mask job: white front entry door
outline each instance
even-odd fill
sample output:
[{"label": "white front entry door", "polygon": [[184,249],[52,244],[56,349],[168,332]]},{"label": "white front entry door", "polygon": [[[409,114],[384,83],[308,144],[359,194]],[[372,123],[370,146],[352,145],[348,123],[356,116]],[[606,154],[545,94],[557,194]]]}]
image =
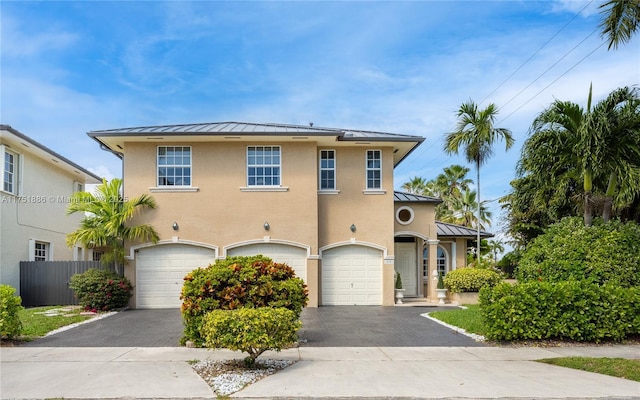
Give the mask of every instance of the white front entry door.
[{"label": "white front entry door", "polygon": [[416,247],[415,243],[401,243],[395,243],[395,270],[400,273],[402,281],[405,296],[418,296],[417,274]]}]

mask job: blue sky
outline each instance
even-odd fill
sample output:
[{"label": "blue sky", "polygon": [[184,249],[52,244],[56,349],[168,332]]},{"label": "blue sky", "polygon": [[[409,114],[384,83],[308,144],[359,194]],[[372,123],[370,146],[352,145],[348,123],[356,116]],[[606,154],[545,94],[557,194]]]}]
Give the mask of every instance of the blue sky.
[{"label": "blue sky", "polygon": [[[396,188],[415,175],[431,179],[452,163],[467,165],[462,157],[447,156],[442,149],[444,133],[455,129],[455,111],[470,98],[484,106],[493,101],[500,109],[497,126],[512,129],[517,144],[506,154],[501,144],[481,171],[482,199],[495,199],[508,193],[521,147],[532,119],[556,98],[585,104],[589,86],[593,82],[594,100],[603,99],[612,89],[640,83],[640,43],[638,37],[615,51],[608,51],[597,29],[599,1],[528,1],[298,2],[66,1],[0,1],[1,43],[0,120],[98,174],[109,178],[121,175],[120,161],[86,136],[86,131],[134,126],[224,121],[271,122],[371,130],[425,136],[425,143],[395,169]],[[494,232],[501,231],[497,206],[494,202]]]}]

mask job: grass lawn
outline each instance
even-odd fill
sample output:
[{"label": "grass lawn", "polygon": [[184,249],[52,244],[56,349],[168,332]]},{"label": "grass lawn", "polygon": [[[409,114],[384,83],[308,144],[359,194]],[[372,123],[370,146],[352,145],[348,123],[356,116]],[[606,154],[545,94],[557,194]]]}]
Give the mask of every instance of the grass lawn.
[{"label": "grass lawn", "polygon": [[[49,332],[64,326],[90,319],[93,316],[87,315],[80,315],[83,309],[77,306],[48,306],[40,307],[28,308],[20,311],[19,317],[22,322],[23,327],[20,340],[25,341],[30,341],[43,336]],[[62,310],[56,313],[51,310]],[[48,314],[57,314],[55,315],[46,315]]]},{"label": "grass lawn", "polygon": [[562,358],[556,358],[537,360],[540,362],[570,368],[598,373],[636,381],[640,381],[640,359],[604,358],[576,357],[564,357]]},{"label": "grass lawn", "polygon": [[484,335],[485,333],[484,326],[481,319],[481,315],[479,305],[468,305],[466,310],[458,308],[445,311],[439,311],[430,313],[429,315],[448,324],[462,328],[468,332],[480,335]]}]

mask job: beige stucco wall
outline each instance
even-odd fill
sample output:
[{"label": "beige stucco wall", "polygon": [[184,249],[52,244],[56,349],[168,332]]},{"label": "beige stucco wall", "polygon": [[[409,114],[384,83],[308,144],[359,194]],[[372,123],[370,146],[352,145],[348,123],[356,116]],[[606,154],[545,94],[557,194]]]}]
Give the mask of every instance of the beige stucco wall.
[{"label": "beige stucco wall", "polygon": [[[134,219],[133,223],[149,223],[159,232],[161,240],[170,240],[177,235],[181,240],[198,242],[217,246],[219,257],[224,257],[225,247],[251,240],[263,240],[266,235],[273,241],[287,241],[308,246],[310,257],[307,261],[307,282],[310,294],[310,306],[318,305],[323,262],[317,260],[323,247],[344,243],[373,244],[386,250],[387,259],[383,264],[383,305],[393,305],[393,251],[394,247],[393,198],[393,148],[380,146],[336,147],[336,178],[338,194],[323,194],[318,192],[318,147],[314,141],[294,142],[284,140],[277,143],[256,141],[200,143],[162,142],[162,146],[192,145],[192,186],[197,187],[198,192],[153,192],[149,189],[156,186],[156,160],[158,143],[126,143],[124,150],[124,196],[130,198],[144,194],[151,194],[158,204],[157,209],[146,211]],[[281,185],[289,189],[285,191],[250,192],[241,190],[246,184],[246,146],[262,144],[281,146],[282,162]],[[366,194],[366,150],[382,149],[383,174],[381,194]],[[135,281],[135,257],[125,269],[127,277]],[[171,227],[175,221],[180,227],[176,233]],[[262,226],[267,221],[271,228],[267,233]],[[353,223],[357,228],[355,234],[349,229]]]},{"label": "beige stucco wall", "polygon": [[76,178],[54,164],[22,150],[15,144],[6,142],[2,144],[11,146],[11,150],[19,154],[20,165],[21,190],[17,196],[0,190],[0,283],[14,286],[19,293],[19,262],[30,260],[29,239],[50,243],[54,261],[73,260],[73,250],[66,246],[65,235],[79,227],[81,215],[66,216],[68,198],[73,194],[73,183]]}]

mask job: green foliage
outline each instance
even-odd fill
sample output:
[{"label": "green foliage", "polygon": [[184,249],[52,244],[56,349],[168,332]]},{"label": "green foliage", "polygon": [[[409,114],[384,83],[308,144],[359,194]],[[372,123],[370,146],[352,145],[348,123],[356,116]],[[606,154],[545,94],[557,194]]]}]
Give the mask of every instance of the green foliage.
[{"label": "green foliage", "polygon": [[438,289],[445,289],[444,278],[443,279],[444,274],[442,273],[438,273],[437,288]]},{"label": "green foliage", "polygon": [[69,285],[78,299],[80,304],[88,310],[97,311],[106,311],[121,308],[126,306],[132,294],[133,287],[128,279],[108,270],[91,269],[81,274],[76,274],[72,276]]},{"label": "green foliage", "polygon": [[468,268],[460,268],[450,272],[444,277],[444,286],[453,293],[468,292],[478,292],[482,288],[486,286],[492,287],[498,284],[502,279],[500,275],[494,271],[489,269],[466,267]]},{"label": "green foliage", "polygon": [[519,281],[536,281],[557,282],[567,280],[587,280],[598,283],[614,283],[624,287],[640,286],[640,225],[632,222],[624,224],[618,221],[611,221],[605,224],[597,219],[592,227],[585,227],[580,217],[564,219],[560,222],[549,227],[545,233],[534,240],[532,244],[525,250],[516,272]]},{"label": "green foliage", "polygon": [[239,350],[250,355],[244,360],[247,366],[253,366],[257,357],[267,350],[274,350],[279,351],[297,341],[297,330],[302,327],[298,316],[295,312],[285,308],[264,308],[242,308],[234,310],[215,310],[208,313],[204,318],[204,323],[201,329],[201,335],[204,339],[206,346],[212,348],[227,348],[233,350]]},{"label": "green foliage", "polygon": [[590,342],[599,342],[605,340],[620,341],[631,335],[640,334],[640,310],[637,306],[640,302],[640,288],[623,288],[612,284],[600,285],[583,281],[566,281],[557,283],[541,282],[533,282],[514,285],[503,283],[492,288],[486,288],[480,291],[480,305],[487,332],[487,338],[497,340],[557,339]]},{"label": "green foliage", "polygon": [[515,271],[522,257],[522,253],[518,250],[513,250],[503,256],[501,260],[495,266],[502,271],[508,278],[515,278]]},{"label": "green foliage", "polygon": [[403,287],[401,276],[399,272],[396,273],[395,285],[395,289],[402,289]]},{"label": "green foliage", "polygon": [[452,308],[445,311],[438,311],[429,313],[430,316],[437,319],[445,322],[449,324],[463,329],[467,332],[482,335],[486,334],[482,319],[479,305],[469,305],[464,308]]},{"label": "green foliage", "polygon": [[15,288],[8,285],[0,285],[0,337],[5,337],[10,339],[20,335],[22,328],[22,324],[18,314],[23,308],[21,305],[21,297],[15,295]]},{"label": "green foliage", "polygon": [[203,341],[200,330],[205,314],[214,310],[231,310],[245,307],[249,308],[268,307],[275,308],[282,307],[293,311],[297,319],[308,300],[307,289],[302,279],[296,277],[293,269],[285,264],[275,263],[269,258],[259,255],[251,257],[229,257],[223,260],[218,260],[207,268],[194,270],[185,276],[181,297],[183,303],[181,308],[185,328],[183,342],[190,340],[197,345],[202,345]]}]

